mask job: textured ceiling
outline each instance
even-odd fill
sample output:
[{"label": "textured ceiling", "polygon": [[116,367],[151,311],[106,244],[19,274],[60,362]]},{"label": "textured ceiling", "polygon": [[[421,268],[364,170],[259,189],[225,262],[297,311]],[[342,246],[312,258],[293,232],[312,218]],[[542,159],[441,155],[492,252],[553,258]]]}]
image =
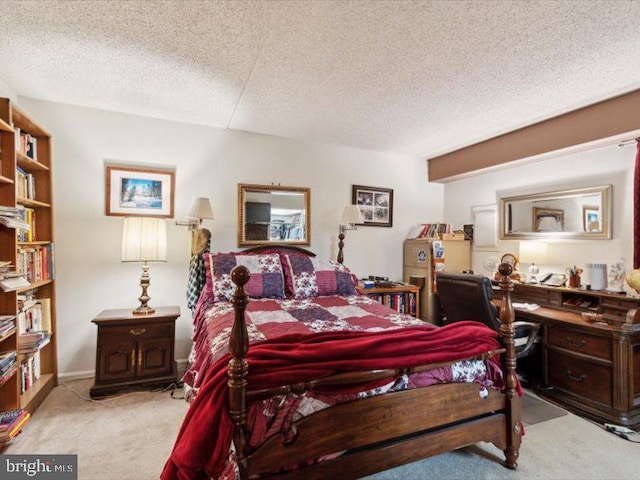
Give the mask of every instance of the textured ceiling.
[{"label": "textured ceiling", "polygon": [[417,156],[433,156],[640,87],[640,1],[290,1],[250,1],[228,2],[202,1],[0,1],[0,80],[22,96],[297,139]]}]

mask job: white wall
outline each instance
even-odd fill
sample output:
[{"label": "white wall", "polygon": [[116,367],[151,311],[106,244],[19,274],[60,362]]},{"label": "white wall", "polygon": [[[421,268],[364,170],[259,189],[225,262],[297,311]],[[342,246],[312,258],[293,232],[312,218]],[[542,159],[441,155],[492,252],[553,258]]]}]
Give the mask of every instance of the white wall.
[{"label": "white wall", "polygon": [[105,189],[104,160],[111,160],[176,167],[175,219],[168,221],[168,263],[154,264],[150,268],[152,305],[179,304],[182,308],[182,317],[178,320],[176,359],[186,358],[190,345],[191,324],[185,298],[189,249],[189,239],[186,228],[175,226],[174,220],[182,220],[193,196],[209,196],[217,219],[203,223],[213,234],[214,251],[236,251],[237,225],[237,183],[280,184],[311,188],[311,249],[324,258],[336,258],[338,225],[344,205],[351,202],[351,184],[393,188],[395,197],[393,228],[363,227],[347,232],[344,262],[358,275],[379,274],[398,279],[402,276],[402,243],[412,224],[442,219],[443,185],[427,184],[426,162],[422,159],[402,157],[342,147],[297,142],[280,138],[153,119],[24,98],[19,98],[21,107],[49,130],[53,137],[54,183],[59,370],[62,375],[94,371],[96,327],[89,321],[104,308],[135,308],[139,292],[140,265],[120,263],[122,217],[105,217]]},{"label": "white wall", "polygon": [[0,97],[4,97],[8,98],[13,101],[17,101],[17,96],[16,92],[5,83],[1,80],[0,81]]},{"label": "white wall", "polygon": [[[624,256],[627,270],[632,269],[633,207],[633,169],[636,149],[632,146],[618,147],[614,145],[574,154],[559,156],[464,179],[446,184],[444,190],[445,218],[457,224],[472,223],[471,206],[497,203],[497,199],[505,193],[520,194],[535,191],[549,185],[561,187],[578,187],[611,184],[613,200],[612,240],[579,240],[548,241],[548,259],[545,264],[540,265],[541,273],[553,271],[563,273],[568,265],[591,263],[612,263]],[[518,242],[501,240],[495,250],[474,250],[472,256],[473,269],[479,273],[485,273],[482,262],[489,257],[499,257],[506,252],[518,254]]]}]

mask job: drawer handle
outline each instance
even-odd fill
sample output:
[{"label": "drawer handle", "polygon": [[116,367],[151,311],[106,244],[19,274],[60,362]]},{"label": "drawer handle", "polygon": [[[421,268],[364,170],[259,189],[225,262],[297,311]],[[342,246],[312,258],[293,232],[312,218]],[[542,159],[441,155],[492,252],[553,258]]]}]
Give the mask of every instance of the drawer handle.
[{"label": "drawer handle", "polygon": [[145,333],[147,329],[143,328],[136,328],[130,330],[129,333],[135,336],[137,336]]},{"label": "drawer handle", "polygon": [[575,381],[578,382],[582,382],[588,377],[584,374],[576,375],[573,374],[571,370],[567,370],[567,375],[570,379]]},{"label": "drawer handle", "polygon": [[577,342],[573,341],[571,337],[567,335],[565,338],[566,343],[574,347],[578,348],[582,348],[586,343],[586,341],[582,337],[579,342]]}]

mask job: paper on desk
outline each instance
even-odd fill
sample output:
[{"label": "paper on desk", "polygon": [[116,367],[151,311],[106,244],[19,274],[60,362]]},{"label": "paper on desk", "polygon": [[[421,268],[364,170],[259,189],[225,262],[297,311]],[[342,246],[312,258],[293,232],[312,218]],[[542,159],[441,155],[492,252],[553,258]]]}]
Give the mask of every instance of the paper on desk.
[{"label": "paper on desk", "polygon": [[511,305],[515,308],[518,308],[530,311],[534,310],[540,307],[538,306],[540,305],[533,303],[519,303],[515,302]]}]

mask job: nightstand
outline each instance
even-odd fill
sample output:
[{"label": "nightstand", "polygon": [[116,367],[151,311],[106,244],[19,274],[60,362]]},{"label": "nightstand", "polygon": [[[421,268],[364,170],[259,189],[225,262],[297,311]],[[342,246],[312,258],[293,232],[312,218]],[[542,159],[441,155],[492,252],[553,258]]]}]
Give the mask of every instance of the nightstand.
[{"label": "nightstand", "polygon": [[175,321],[180,315],[180,308],[176,306],[156,307],[154,314],[142,315],[132,315],[132,309],[120,309],[104,310],[91,321],[98,327],[97,340],[95,382],[90,391],[90,397],[99,397],[126,387],[147,387],[167,385],[176,381],[176,364],[174,358],[175,330]]}]

